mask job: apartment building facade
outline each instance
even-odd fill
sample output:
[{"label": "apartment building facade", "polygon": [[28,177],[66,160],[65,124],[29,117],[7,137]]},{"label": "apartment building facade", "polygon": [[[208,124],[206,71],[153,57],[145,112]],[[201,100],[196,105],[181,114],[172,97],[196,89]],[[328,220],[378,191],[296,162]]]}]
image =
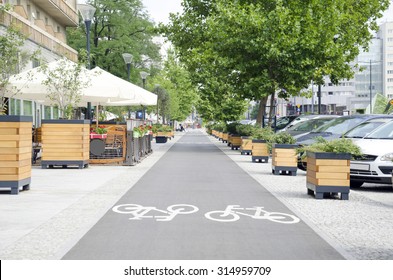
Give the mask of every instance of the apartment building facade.
[{"label": "apartment building facade", "polygon": [[[374,107],[374,98],[377,93],[382,93],[388,100],[393,99],[393,21],[386,21],[379,25],[379,31],[371,41],[368,52],[361,51],[355,62],[364,69],[356,72],[353,79],[340,81],[339,85],[333,85],[327,77],[324,84],[321,88],[321,95],[322,113],[331,114],[341,114],[348,113],[352,114],[359,113],[370,113],[370,107]],[[316,86],[310,86],[310,90],[314,93],[312,98],[305,98],[297,97],[290,100],[291,105],[295,104],[300,108],[302,113],[306,113],[317,112],[317,92],[318,90]],[[287,115],[296,112],[296,108],[292,106],[288,106]]]},{"label": "apartment building facade", "polygon": [[[40,55],[43,60],[49,62],[64,57],[66,57],[73,61],[77,61],[78,57],[77,51],[68,46],[66,40],[66,27],[77,27],[79,23],[79,18],[77,8],[77,0],[0,0],[0,4],[9,4],[13,6],[11,10],[0,13],[0,36],[5,33],[6,29],[12,24],[18,25],[21,31],[27,38],[24,47],[27,51],[31,51],[40,50]],[[35,117],[32,119],[49,118],[57,118],[58,114],[57,110],[49,106],[44,106],[36,102],[26,100],[10,99],[8,108],[9,114],[16,115],[29,115]],[[31,61],[22,71],[37,67],[37,62]]]}]

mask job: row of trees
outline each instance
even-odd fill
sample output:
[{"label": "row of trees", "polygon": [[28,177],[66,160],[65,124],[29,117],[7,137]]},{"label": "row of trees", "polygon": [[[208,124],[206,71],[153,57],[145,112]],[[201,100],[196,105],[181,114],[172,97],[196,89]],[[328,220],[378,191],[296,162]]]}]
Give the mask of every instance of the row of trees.
[{"label": "row of trees", "polygon": [[[200,104],[197,108],[206,120],[234,120],[245,110],[246,100],[260,101],[257,123],[261,123],[263,115],[266,111],[268,97],[273,102],[276,97],[287,98],[292,95],[298,95],[301,90],[308,87],[312,81],[316,84],[323,84],[323,76],[329,76],[333,84],[337,84],[339,80],[353,78],[355,65],[350,65],[362,49],[367,49],[373,32],[377,30],[376,20],[382,16],[382,11],[387,9],[390,1],[385,0],[247,0],[183,0],[184,14],[171,14],[171,22],[167,25],[161,25],[160,30],[174,45],[180,61],[186,66],[194,85],[198,87],[200,95]],[[270,103],[270,111],[274,107]]]}]

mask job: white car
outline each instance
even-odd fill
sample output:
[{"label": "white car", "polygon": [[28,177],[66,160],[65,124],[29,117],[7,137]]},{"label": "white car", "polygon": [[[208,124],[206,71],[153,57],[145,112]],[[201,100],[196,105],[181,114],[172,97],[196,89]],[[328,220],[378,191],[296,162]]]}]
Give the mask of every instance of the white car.
[{"label": "white car", "polygon": [[362,139],[354,139],[353,141],[362,149],[363,157],[356,158],[356,160],[351,160],[350,173],[350,181],[351,187],[360,187],[364,183],[373,183],[392,184],[393,156],[393,120],[382,125]]}]

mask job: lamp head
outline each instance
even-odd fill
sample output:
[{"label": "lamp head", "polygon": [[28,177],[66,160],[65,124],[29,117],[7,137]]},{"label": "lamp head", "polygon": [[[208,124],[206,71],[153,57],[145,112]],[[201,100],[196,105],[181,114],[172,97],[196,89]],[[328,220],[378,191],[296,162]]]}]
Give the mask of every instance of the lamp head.
[{"label": "lamp head", "polygon": [[93,17],[96,10],[96,8],[88,4],[79,4],[77,5],[79,12],[80,12],[82,17],[84,21],[91,21]]}]

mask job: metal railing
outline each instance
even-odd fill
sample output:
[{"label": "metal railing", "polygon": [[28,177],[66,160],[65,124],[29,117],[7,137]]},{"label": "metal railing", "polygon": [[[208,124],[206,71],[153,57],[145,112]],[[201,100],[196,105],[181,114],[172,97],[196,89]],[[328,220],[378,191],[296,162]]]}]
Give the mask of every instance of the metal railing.
[{"label": "metal railing", "polygon": [[45,31],[38,30],[32,23],[20,16],[16,14],[5,11],[0,11],[0,25],[7,27],[13,24],[19,27],[22,34],[35,43],[49,50],[62,56],[65,56],[71,60],[76,62],[78,59],[78,52]]}]

